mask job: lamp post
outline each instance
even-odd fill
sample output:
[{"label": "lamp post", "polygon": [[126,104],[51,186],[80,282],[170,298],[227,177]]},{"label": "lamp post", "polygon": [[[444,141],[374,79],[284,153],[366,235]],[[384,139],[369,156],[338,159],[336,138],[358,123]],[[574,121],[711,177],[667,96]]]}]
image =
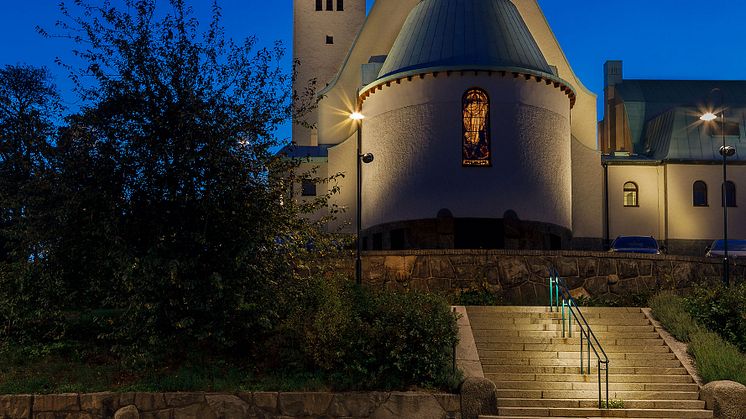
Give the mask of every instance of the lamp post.
[{"label": "lamp post", "polygon": [[[727,181],[727,158],[735,155],[735,148],[726,144],[725,121],[724,108],[720,110],[722,146],[718,149],[722,157],[723,179],[721,189],[723,209],[723,248],[724,252],[723,259],[723,281],[726,286],[730,283],[729,279],[728,236],[728,210]],[[701,120],[707,122],[716,121],[718,117],[714,112],[707,112],[700,117]]]},{"label": "lamp post", "polygon": [[356,159],[357,181],[356,196],[357,200],[356,229],[356,248],[355,271],[355,280],[357,285],[361,285],[362,281],[362,263],[361,259],[362,243],[361,237],[362,221],[362,163],[370,163],[375,159],[372,153],[361,154],[362,146],[362,122],[364,118],[363,114],[359,112],[355,112],[349,115],[351,119],[357,122],[357,136]]}]

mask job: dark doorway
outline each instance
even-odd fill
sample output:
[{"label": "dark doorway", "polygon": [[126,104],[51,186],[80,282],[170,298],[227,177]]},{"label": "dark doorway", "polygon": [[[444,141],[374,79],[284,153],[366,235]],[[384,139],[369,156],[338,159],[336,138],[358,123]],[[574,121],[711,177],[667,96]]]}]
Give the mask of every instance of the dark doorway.
[{"label": "dark doorway", "polygon": [[504,222],[500,219],[462,218],[456,218],[454,228],[454,247],[457,249],[501,249],[505,247],[504,230]]}]

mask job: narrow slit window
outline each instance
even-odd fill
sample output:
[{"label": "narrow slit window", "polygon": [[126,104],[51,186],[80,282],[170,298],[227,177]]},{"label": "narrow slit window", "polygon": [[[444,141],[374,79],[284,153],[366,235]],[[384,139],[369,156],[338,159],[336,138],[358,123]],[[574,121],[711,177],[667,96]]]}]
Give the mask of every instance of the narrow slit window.
[{"label": "narrow slit window", "polygon": [[333,11],[334,9],[334,0],[327,0],[326,5],[326,10],[329,11]]},{"label": "narrow slit window", "polygon": [[327,35],[326,38],[326,44],[329,45],[333,45],[334,43],[334,37],[332,36]]},{"label": "narrow slit window", "polygon": [[624,207],[638,207],[639,203],[638,199],[639,189],[637,185],[633,182],[628,182],[624,184],[623,195]]},{"label": "narrow slit window", "polygon": [[724,192],[723,196],[722,205],[727,205],[727,207],[736,207],[736,185],[731,181],[727,181],[724,185]]},{"label": "narrow slit window", "polygon": [[337,11],[344,11],[344,0],[337,0]]},{"label": "narrow slit window", "polygon": [[491,166],[491,155],[489,110],[489,98],[484,90],[475,88],[467,91],[462,98],[462,112],[463,124],[462,147],[462,162],[463,166],[468,166],[487,167]]},{"label": "narrow slit window", "polygon": [[322,11],[323,9],[323,0],[316,0],[316,11]]},{"label": "narrow slit window", "polygon": [[698,207],[704,207],[708,206],[708,195],[707,186],[705,182],[701,181],[696,181],[693,185],[693,206]]}]

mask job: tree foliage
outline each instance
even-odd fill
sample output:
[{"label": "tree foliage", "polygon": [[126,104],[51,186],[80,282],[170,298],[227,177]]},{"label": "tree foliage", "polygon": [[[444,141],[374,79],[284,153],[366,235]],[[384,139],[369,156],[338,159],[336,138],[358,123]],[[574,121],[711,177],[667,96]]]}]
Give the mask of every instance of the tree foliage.
[{"label": "tree foliage", "polygon": [[[38,258],[21,255],[18,259],[35,282],[45,278],[56,296],[34,306],[51,306],[68,316],[84,311],[110,313],[99,317],[98,339],[112,343],[114,350],[135,362],[151,362],[159,356],[174,356],[182,347],[237,351],[247,349],[276,323],[280,315],[274,301],[277,290],[294,274],[298,259],[324,242],[321,226],[325,220],[309,218],[306,214],[326,205],[327,195],[308,203],[289,199],[298,162],[275,157],[277,127],[289,119],[294,110],[291,92],[292,75],[282,69],[283,47],[259,48],[254,37],[238,44],[224,37],[219,7],[214,2],[210,24],[202,28],[184,1],[127,0],[118,8],[111,1],[78,1],[60,6],[64,17],[53,35],[73,39],[81,67],[66,65],[84,104],[78,113],[68,116],[50,147],[50,125],[41,110],[53,108],[54,93],[34,86],[28,120],[35,125],[23,146],[11,147],[15,154],[30,154],[6,161],[31,169],[24,172],[14,168],[16,176],[43,179],[53,191],[43,196],[46,207],[32,218],[38,224],[29,247],[44,250]],[[16,207],[3,201],[4,212],[31,207],[24,204]],[[46,86],[44,74],[29,78]],[[35,177],[36,166],[49,173]],[[10,122],[9,126],[20,129],[26,125]],[[29,290],[18,289],[14,298]]]}]

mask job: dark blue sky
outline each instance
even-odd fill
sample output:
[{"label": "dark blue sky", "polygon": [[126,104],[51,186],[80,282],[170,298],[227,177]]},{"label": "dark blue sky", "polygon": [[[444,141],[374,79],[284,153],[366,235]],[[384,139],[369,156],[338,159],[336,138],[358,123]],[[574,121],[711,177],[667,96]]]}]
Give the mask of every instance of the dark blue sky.
[{"label": "dark blue sky", "polygon": [[[623,59],[626,78],[701,79],[746,79],[746,3],[739,0],[539,0],[549,22],[575,71],[588,88],[601,96],[603,85],[602,65],[606,59]],[[54,64],[55,57],[69,60],[70,41],[55,39],[44,39],[33,29],[37,25],[52,29],[56,20],[61,17],[57,9],[58,0],[0,0],[0,65],[22,63],[48,66],[56,76],[58,85],[70,107],[75,108],[75,96],[64,91],[69,89],[64,72]],[[269,45],[276,40],[281,40],[286,44],[289,56],[292,50],[292,0],[220,0],[224,13],[224,25],[229,36],[238,39],[257,34],[262,44]],[[209,0],[192,0],[197,16],[206,20],[209,14]],[[286,127],[279,135],[286,137],[290,133]]]}]

